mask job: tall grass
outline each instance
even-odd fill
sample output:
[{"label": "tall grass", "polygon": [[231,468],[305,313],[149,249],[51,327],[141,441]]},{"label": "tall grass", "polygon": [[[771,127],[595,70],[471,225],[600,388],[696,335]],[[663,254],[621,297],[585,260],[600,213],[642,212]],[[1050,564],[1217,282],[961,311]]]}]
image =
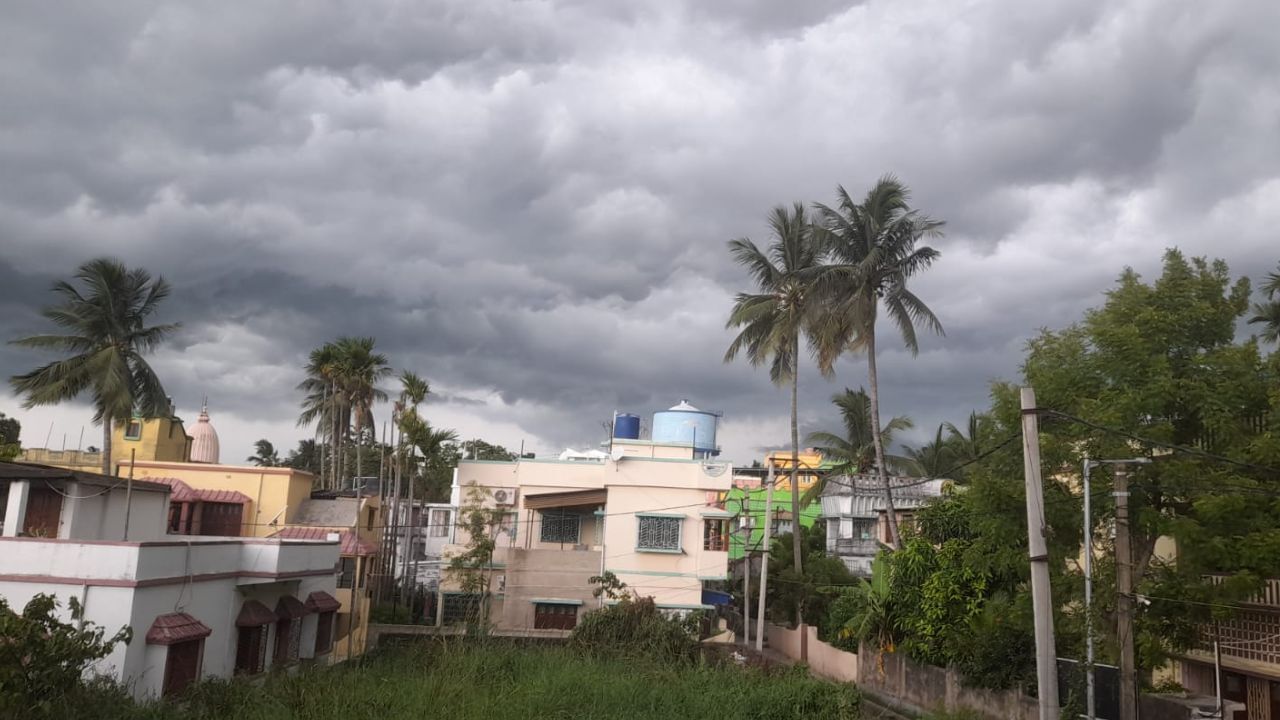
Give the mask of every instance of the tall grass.
[{"label": "tall grass", "polygon": [[307,670],[296,675],[275,675],[258,684],[240,681],[203,683],[176,704],[168,702],[134,706],[115,694],[101,690],[91,693],[95,698],[70,698],[58,716],[64,720],[397,720],[431,716],[462,720],[540,720],[548,718],[655,719],[730,717],[734,718],[839,720],[859,718],[859,695],[852,687],[814,680],[797,668],[778,674],[698,663],[680,666],[640,660],[591,656],[569,647],[520,645],[490,641],[439,640],[384,650],[357,664]]}]

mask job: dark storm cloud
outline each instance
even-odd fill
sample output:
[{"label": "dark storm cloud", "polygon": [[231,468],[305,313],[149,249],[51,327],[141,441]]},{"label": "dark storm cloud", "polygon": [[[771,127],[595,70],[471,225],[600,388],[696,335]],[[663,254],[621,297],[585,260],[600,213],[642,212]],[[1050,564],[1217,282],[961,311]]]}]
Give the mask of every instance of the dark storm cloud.
[{"label": "dark storm cloud", "polygon": [[[1024,340],[1041,326],[1064,326],[1094,303],[1125,264],[1150,272],[1166,245],[1228,258],[1237,272],[1256,274],[1274,264],[1280,188],[1280,57],[1268,30],[1280,22],[1275,3],[993,3],[985,5],[814,2],[795,7],[751,0],[709,8],[703,3],[439,1],[431,3],[86,3],[72,9],[25,1],[8,10],[0,38],[0,332],[7,337],[40,328],[35,312],[49,283],[88,257],[108,253],[166,276],[176,288],[164,319],[182,319],[185,329],[156,359],[180,405],[209,394],[220,411],[252,430],[219,429],[247,453],[250,431],[290,436],[301,366],[309,349],[338,334],[372,334],[398,367],[417,369],[434,384],[437,417],[467,426],[467,434],[550,447],[593,440],[614,409],[648,412],[684,398],[726,412],[726,443],[739,456],[785,439],[786,392],[769,386],[764,371],[721,363],[729,298],[747,282],[725,257],[724,241],[744,234],[763,241],[767,208],[791,200],[831,200],[837,182],[859,196],[882,172],[897,172],[914,187],[917,206],[948,223],[942,262],[917,283],[949,330],[912,359],[887,340],[882,365],[886,414],[912,414],[924,437],[930,427],[986,405],[989,380],[1015,376]],[[805,429],[830,425],[829,394],[865,383],[861,358],[850,358],[830,382],[808,370],[801,387]],[[27,352],[4,346],[0,361],[10,373],[37,361]]]}]

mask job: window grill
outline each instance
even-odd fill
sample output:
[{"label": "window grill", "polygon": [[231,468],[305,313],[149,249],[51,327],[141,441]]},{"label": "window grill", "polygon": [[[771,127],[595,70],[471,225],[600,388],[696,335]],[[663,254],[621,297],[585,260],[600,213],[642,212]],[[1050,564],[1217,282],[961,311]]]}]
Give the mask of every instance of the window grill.
[{"label": "window grill", "polygon": [[560,512],[542,512],[541,519],[540,541],[550,543],[575,544],[579,543],[580,527],[580,517],[575,514],[568,514]]},{"label": "window grill", "polygon": [[638,520],[639,527],[637,549],[677,551],[681,549],[680,537],[681,523],[681,518],[640,516]]}]

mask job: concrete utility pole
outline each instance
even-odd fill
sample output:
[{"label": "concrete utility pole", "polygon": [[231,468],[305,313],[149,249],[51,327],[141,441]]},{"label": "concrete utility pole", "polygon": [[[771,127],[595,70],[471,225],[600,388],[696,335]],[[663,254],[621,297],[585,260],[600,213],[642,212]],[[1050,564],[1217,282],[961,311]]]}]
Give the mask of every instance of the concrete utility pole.
[{"label": "concrete utility pole", "polygon": [[743,539],[743,620],[742,625],[744,646],[750,647],[750,626],[751,618],[750,585],[751,567],[750,554],[751,520],[749,512],[749,489],[743,487],[743,497],[740,507],[740,520]]},{"label": "concrete utility pole", "polygon": [[767,458],[768,466],[765,513],[764,520],[764,531],[762,545],[762,563],[759,595],[757,625],[755,646],[758,653],[763,651],[766,597],[767,575],[770,552],[772,509],[772,504],[774,485],[774,467],[772,458]]},{"label": "concrete utility pole", "polygon": [[1038,699],[1041,720],[1058,720],[1060,716],[1054,634],[1047,548],[1045,538],[1045,526],[1038,430],[1038,413],[1034,389],[1025,386],[1021,391],[1024,466],[1029,550],[1033,600]]},{"label": "concrete utility pole", "polygon": [[1128,469],[1124,463],[1118,463],[1114,473],[1116,571],[1117,593],[1117,640],[1120,651],[1120,720],[1137,720],[1136,666],[1133,631],[1133,603],[1132,551],[1130,534]]}]

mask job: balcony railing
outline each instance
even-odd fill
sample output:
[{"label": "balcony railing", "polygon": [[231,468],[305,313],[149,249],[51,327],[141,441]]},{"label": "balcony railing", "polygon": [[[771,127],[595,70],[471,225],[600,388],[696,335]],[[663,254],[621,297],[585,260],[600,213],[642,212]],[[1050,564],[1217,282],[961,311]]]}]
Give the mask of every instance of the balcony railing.
[{"label": "balcony railing", "polygon": [[879,543],[874,539],[848,538],[837,538],[835,542],[835,553],[838,555],[874,555],[879,551],[880,547]]}]

